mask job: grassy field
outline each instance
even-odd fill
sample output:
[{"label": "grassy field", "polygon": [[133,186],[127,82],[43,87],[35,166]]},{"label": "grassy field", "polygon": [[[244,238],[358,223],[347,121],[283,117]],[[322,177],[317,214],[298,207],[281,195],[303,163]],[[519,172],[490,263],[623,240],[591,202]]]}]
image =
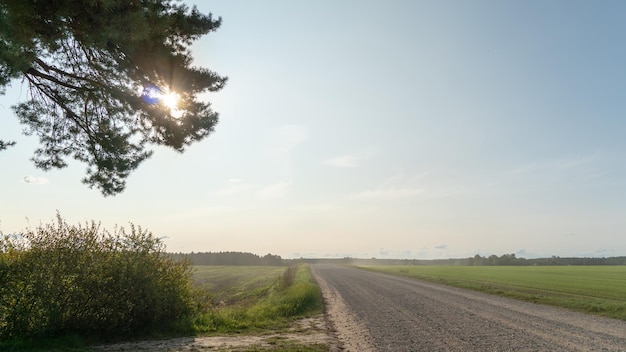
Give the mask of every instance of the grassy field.
[{"label": "grassy field", "polygon": [[257,300],[265,294],[282,276],[286,269],[284,266],[193,266],[193,276],[195,285],[209,292],[212,305],[217,307],[224,306],[242,305]]},{"label": "grassy field", "polygon": [[206,299],[211,303],[207,311],[199,316],[195,324],[198,333],[209,333],[214,332],[229,333],[262,329],[283,327],[294,318],[322,312],[322,302],[321,293],[310,273],[308,266],[290,267],[260,267],[196,266],[194,270],[194,278],[197,286],[211,295]]},{"label": "grassy field", "polygon": [[371,270],[426,280],[532,302],[559,306],[573,310],[626,320],[626,266],[522,266],[518,267],[500,266],[376,266],[363,268]]},{"label": "grassy field", "polygon": [[[267,329],[285,329],[294,318],[320,313],[322,309],[322,301],[321,292],[312,277],[308,266],[289,267],[245,266],[195,266],[194,271],[194,280],[197,287],[211,295],[207,298],[210,302],[210,306],[206,312],[198,316],[195,323],[197,333],[204,334],[209,333],[253,333]],[[278,339],[272,349],[260,349],[254,346],[241,351],[286,351],[317,352],[326,351],[328,347],[322,344],[307,345]]]}]

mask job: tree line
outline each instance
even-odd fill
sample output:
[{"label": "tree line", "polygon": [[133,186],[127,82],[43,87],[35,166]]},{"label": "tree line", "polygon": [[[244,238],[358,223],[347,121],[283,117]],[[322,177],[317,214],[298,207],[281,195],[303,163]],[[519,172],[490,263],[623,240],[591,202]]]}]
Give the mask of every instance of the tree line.
[{"label": "tree line", "polygon": [[171,256],[176,260],[181,260],[185,259],[190,261],[192,265],[213,265],[236,266],[280,266],[288,264],[278,255],[268,254],[261,256],[251,253],[243,252],[227,251],[225,252],[171,253]]},{"label": "tree line", "polygon": [[510,254],[482,256],[478,254],[472,257],[466,258],[434,259],[387,259],[371,258],[367,259],[353,258],[348,257],[344,258],[326,259],[301,259],[310,263],[328,263],[358,265],[431,265],[454,266],[527,266],[574,265],[626,265],[626,256],[608,257],[564,257],[554,256],[546,258],[539,258],[527,259],[522,257],[518,257],[514,253]]},{"label": "tree line", "polygon": [[554,265],[626,265],[626,256],[614,257],[564,257],[554,256],[547,258],[539,258],[529,259],[518,257],[514,254],[505,254],[500,256],[492,255],[488,257],[483,257],[477,254],[474,257],[466,259],[467,263],[466,265],[518,265],[516,266],[533,265],[545,266]]}]

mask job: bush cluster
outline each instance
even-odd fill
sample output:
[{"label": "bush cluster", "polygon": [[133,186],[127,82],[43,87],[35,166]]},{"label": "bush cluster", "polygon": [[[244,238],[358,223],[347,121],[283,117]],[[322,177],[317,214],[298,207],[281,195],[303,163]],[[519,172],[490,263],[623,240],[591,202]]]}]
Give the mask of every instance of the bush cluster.
[{"label": "bush cluster", "polygon": [[101,229],[99,224],[92,222],[77,226],[68,225],[58,214],[56,223],[40,226],[34,230],[29,229],[19,235],[0,235],[0,339],[47,337],[69,334],[102,338],[134,335],[167,329],[183,320],[193,313],[194,305],[191,267],[188,262],[176,261],[166,254],[162,242],[147,231],[131,224],[129,232],[122,228],[117,228],[112,232]]}]

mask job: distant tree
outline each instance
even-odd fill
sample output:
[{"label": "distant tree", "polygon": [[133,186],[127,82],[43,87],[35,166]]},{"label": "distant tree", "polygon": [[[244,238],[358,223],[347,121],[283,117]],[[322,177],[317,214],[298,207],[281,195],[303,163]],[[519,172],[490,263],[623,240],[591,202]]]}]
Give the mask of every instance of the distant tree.
[{"label": "distant tree", "polygon": [[267,254],[262,259],[262,263],[265,265],[275,266],[279,266],[284,264],[282,259],[281,257],[277,255]]},{"label": "distant tree", "polygon": [[498,256],[492,254],[492,255],[489,256],[487,262],[489,263],[486,265],[498,265],[499,258],[498,257]]},{"label": "distant tree", "polygon": [[[211,14],[205,15],[174,0],[60,0],[56,1],[4,0],[0,3],[0,94],[4,94],[6,87],[17,78],[29,85],[26,100],[12,107],[28,133],[39,136],[40,144],[32,159],[37,167],[46,170],[67,166],[66,158],[71,157],[89,165],[83,182],[90,186],[99,188],[104,195],[114,195],[124,190],[127,176],[152,154],[145,146],[149,144],[167,146],[182,152],[186,146],[205,137],[212,132],[219,116],[212,110],[209,103],[197,100],[200,93],[221,90],[227,79],[205,68],[192,66],[190,44],[201,36],[217,29],[222,18],[214,19]],[[0,150],[5,149],[14,142],[0,141]]]},{"label": "distant tree", "polygon": [[476,266],[483,265],[484,265],[485,259],[478,254],[477,254],[472,258],[470,258],[472,265]]},{"label": "distant tree", "polygon": [[498,265],[502,265],[506,266],[510,265],[514,265],[516,261],[516,256],[513,252],[513,254],[504,254],[499,257],[498,261]]}]

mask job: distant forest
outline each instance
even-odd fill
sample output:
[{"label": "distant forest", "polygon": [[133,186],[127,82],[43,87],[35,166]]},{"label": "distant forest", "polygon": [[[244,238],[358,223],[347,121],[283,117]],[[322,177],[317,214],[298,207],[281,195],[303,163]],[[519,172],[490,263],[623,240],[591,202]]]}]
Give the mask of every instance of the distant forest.
[{"label": "distant forest", "polygon": [[252,253],[236,252],[203,252],[193,253],[174,253],[170,254],[173,258],[178,260],[185,259],[189,259],[193,265],[213,265],[236,266],[277,266],[286,265],[285,261],[280,256],[276,255],[268,254],[262,257]]},{"label": "distant forest", "polygon": [[382,259],[376,258],[364,259],[345,257],[347,258],[299,259],[283,259],[277,255],[268,254],[264,256],[243,252],[203,252],[193,253],[170,253],[176,259],[189,259],[193,265],[253,266],[275,266],[288,265],[294,262],[321,263],[328,263],[354,265],[446,265],[451,266],[455,265],[462,266],[522,266],[579,265],[626,265],[626,256],[600,258],[592,257],[564,257],[554,256],[547,258],[526,259],[512,254],[481,256],[477,254],[473,257],[465,258],[441,259]]},{"label": "distant forest", "polygon": [[473,257],[465,258],[443,259],[424,260],[422,259],[380,259],[376,258],[366,259],[347,258],[335,259],[304,259],[304,261],[311,263],[331,263],[357,265],[421,265],[474,266],[531,266],[535,265],[539,266],[562,265],[626,265],[626,256],[601,258],[589,257],[565,257],[553,256],[549,258],[543,258],[529,259],[518,257],[514,254],[505,254],[500,256],[492,255],[488,257],[481,256],[477,254]]}]

